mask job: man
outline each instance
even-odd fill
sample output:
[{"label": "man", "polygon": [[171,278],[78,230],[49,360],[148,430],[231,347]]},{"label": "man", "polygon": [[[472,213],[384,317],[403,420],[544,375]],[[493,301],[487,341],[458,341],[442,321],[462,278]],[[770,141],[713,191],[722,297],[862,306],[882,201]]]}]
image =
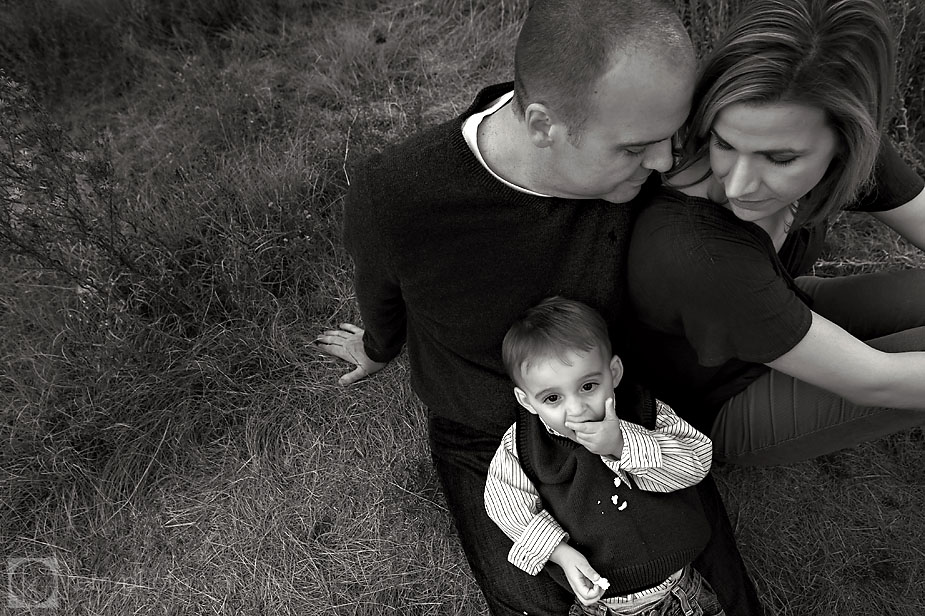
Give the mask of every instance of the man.
[{"label": "man", "polygon": [[[506,562],[511,541],[487,518],[482,497],[490,459],[517,414],[499,351],[506,329],[522,312],[546,296],[559,295],[587,303],[605,316],[617,353],[626,350],[628,302],[624,280],[629,232],[644,193],[659,181],[649,174],[668,170],[672,163],[670,140],[687,117],[696,65],[691,43],[671,5],[658,0],[535,0],[517,39],[514,83],[486,87],[462,116],[429,129],[373,157],[351,173],[343,239],[356,264],[355,285],[365,330],[347,323],[318,337],[322,350],[357,365],[339,381],[345,386],[382,368],[407,343],[413,388],[428,409],[431,453],[467,557],[493,615],[567,614],[572,598],[545,574],[531,578]],[[711,544],[696,564],[716,589],[729,614],[760,614],[755,590],[747,578],[714,483],[708,477],[700,490],[714,530]]]}]

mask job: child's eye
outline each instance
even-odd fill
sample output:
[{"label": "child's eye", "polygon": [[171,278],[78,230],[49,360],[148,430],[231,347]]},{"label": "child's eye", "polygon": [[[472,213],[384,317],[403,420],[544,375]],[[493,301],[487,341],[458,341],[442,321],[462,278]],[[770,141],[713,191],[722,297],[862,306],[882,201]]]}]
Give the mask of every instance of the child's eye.
[{"label": "child's eye", "polygon": [[546,404],[555,404],[560,400],[560,396],[557,394],[551,394],[547,396],[546,396],[543,401]]},{"label": "child's eye", "polygon": [[584,392],[590,392],[595,390],[598,384],[599,383],[593,382],[590,382],[586,383],[581,386],[581,390]]},{"label": "child's eye", "polygon": [[624,148],[623,151],[627,156],[636,157],[641,156],[645,152],[646,148]]}]

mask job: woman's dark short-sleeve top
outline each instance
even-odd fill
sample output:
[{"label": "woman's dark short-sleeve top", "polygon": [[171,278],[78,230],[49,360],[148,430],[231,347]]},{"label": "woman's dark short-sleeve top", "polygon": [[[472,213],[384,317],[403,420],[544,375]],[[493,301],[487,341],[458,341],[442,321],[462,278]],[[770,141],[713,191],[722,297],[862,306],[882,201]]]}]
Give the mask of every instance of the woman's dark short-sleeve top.
[{"label": "woman's dark short-sleeve top", "polygon": [[[789,351],[806,335],[811,323],[809,300],[794,283],[794,277],[808,272],[823,249],[825,224],[792,232],[777,253],[767,233],[755,224],[738,219],[731,211],[706,199],[689,196],[664,186],[636,220],[631,242],[628,267],[629,294],[641,325],[634,339],[634,353],[658,395],[701,430],[709,431],[720,405],[769,369],[764,365]],[[866,211],[886,211],[908,202],[922,190],[923,182],[888,144],[881,151],[872,189],[849,208]]]}]

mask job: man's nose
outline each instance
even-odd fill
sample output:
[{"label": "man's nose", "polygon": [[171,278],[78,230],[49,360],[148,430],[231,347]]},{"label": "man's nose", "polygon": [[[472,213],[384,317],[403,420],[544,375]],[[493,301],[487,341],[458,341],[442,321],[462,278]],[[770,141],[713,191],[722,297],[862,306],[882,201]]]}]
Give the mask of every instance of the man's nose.
[{"label": "man's nose", "polygon": [[659,172],[666,172],[670,170],[673,165],[673,157],[671,145],[671,139],[667,139],[651,144],[647,147],[645,152],[642,165],[646,168]]}]

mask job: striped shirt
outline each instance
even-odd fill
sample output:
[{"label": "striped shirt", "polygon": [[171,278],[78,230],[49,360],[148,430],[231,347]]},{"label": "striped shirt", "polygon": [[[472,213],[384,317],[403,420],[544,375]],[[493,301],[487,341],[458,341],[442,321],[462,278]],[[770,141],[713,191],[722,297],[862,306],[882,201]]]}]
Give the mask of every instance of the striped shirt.
[{"label": "striped shirt", "polygon": [[[669,492],[696,485],[708,474],[711,465],[712,445],[710,439],[675,414],[671,407],[658,400],[655,429],[649,430],[637,424],[621,420],[620,425],[624,446],[619,461],[611,456],[600,456],[620,481],[627,482],[630,476],[639,489],[657,492]],[[543,568],[554,548],[562,541],[568,541],[569,535],[543,507],[538,491],[520,467],[516,446],[516,422],[506,431],[490,465],[485,490],[485,505],[487,513],[514,543],[507,557],[510,563],[534,576]],[[560,436],[556,431],[546,426],[550,433]],[[667,579],[663,584],[666,588],[670,583]]]}]

